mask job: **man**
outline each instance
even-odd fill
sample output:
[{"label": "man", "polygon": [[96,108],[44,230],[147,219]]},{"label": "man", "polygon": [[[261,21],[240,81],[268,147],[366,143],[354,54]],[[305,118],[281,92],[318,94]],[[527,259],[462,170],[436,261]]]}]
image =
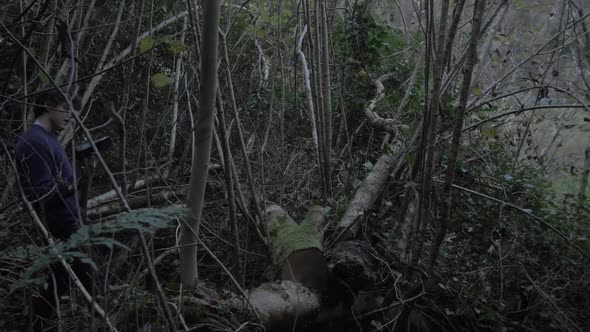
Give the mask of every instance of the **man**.
[{"label": "man", "polygon": [[[66,127],[70,119],[70,113],[67,100],[59,91],[52,90],[38,97],[37,105],[34,111],[35,119],[34,123],[19,139],[16,146],[16,160],[21,184],[28,200],[32,202],[35,209],[44,222],[51,235],[58,240],[65,240],[80,227],[80,208],[74,189],[74,172],[65,152],[57,139],[57,134]],[[61,265],[56,264],[51,267],[55,282],[51,277],[47,282],[48,286],[41,294],[41,298],[33,299],[33,311],[36,315],[35,331],[48,325],[47,320],[51,318],[54,312],[56,293],[58,298],[66,292],[70,283],[69,275]],[[76,259],[71,265],[75,273],[86,286],[90,286],[90,266]]]}]

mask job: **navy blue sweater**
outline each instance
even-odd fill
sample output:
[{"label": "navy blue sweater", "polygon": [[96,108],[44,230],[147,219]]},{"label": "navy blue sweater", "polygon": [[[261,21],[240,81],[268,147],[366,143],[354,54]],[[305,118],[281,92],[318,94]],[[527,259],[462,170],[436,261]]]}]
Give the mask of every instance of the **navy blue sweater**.
[{"label": "navy blue sweater", "polygon": [[21,183],[28,199],[33,202],[36,209],[44,218],[50,232],[54,237],[63,239],[68,237],[80,227],[78,200],[73,189],[74,176],[72,168],[64,150],[53,133],[48,132],[41,126],[34,123],[19,139],[16,146],[16,161]]}]

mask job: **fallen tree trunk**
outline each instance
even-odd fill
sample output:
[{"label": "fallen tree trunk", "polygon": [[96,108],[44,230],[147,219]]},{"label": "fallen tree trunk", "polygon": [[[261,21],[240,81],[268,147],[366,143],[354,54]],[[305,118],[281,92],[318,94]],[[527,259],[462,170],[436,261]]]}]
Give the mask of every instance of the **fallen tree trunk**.
[{"label": "fallen tree trunk", "polygon": [[[107,192],[95,197],[88,200],[87,207],[89,210],[94,208],[109,201],[117,199],[117,195],[115,190],[111,190]],[[156,181],[161,179],[165,179],[167,177],[163,177],[157,176],[150,176],[146,179],[141,179],[135,182],[133,188],[136,190],[140,190],[145,188],[148,183],[153,185],[155,180]]]},{"label": "fallen tree trunk", "polygon": [[338,234],[334,240],[334,243],[339,240],[345,240],[353,238],[357,233],[361,225],[361,222],[367,214],[383,190],[391,172],[391,170],[394,165],[394,157],[390,154],[384,154],[377,162],[370,173],[358,189],[347,210],[338,225]]},{"label": "fallen tree trunk", "polygon": [[304,221],[298,224],[281,208],[276,205],[271,205],[265,210],[272,256],[271,277],[280,276],[281,281],[265,283],[248,292],[247,301],[237,297],[227,301],[230,306],[239,309],[253,308],[257,313],[265,327],[271,331],[281,331],[290,330],[315,321],[320,311],[321,301],[321,295],[326,286],[328,270],[321,243],[326,222],[327,210],[319,207],[311,208]]},{"label": "fallen tree trunk", "polygon": [[302,284],[307,287],[321,292],[325,287],[327,276],[327,265],[322,246],[323,234],[325,226],[327,213],[326,209],[315,207],[311,208],[308,214],[302,222],[298,225],[280,206],[272,205],[265,210],[273,263],[271,271],[279,273],[281,280],[291,280]]},{"label": "fallen tree trunk", "polygon": [[[267,330],[276,331],[298,330],[312,324],[320,326],[338,326],[354,307],[357,312],[366,312],[377,308],[379,301],[376,296],[359,296],[359,291],[371,289],[375,285],[376,276],[369,250],[360,243],[348,241],[340,244],[329,255],[331,259],[330,272],[322,243],[327,223],[327,209],[319,207],[312,207],[302,222],[298,224],[280,207],[273,205],[265,210],[268,227],[272,254],[274,271],[280,276],[281,281],[266,283],[249,292],[248,305],[256,310]],[[233,306],[245,309],[243,301],[232,299]]]},{"label": "fallen tree trunk", "polygon": [[[328,254],[322,246],[322,242],[327,224],[327,208],[312,207],[302,222],[297,223],[280,207],[273,205],[264,210],[269,230],[269,240],[272,253],[273,279],[280,279],[265,283],[249,291],[242,289],[232,276],[240,295],[235,295],[223,300],[218,293],[204,285],[173,300],[181,309],[186,325],[218,320],[222,314],[251,311],[257,319],[252,324],[262,324],[266,331],[300,331],[312,328],[319,330],[341,330],[353,323],[351,313],[364,317],[378,309],[383,299],[382,290],[373,291],[377,277],[375,262],[370,253],[370,247],[358,241],[348,241],[341,243]],[[229,275],[229,271],[203,243],[204,247]],[[334,276],[329,276],[327,257],[330,257],[331,270],[336,272]],[[127,321],[131,318],[129,311],[121,319]],[[234,329],[240,324],[238,319],[233,319]],[[140,322],[147,326],[151,319],[147,318]],[[227,324],[226,317],[222,317]]]},{"label": "fallen tree trunk", "polygon": [[[88,200],[87,206],[89,210],[109,201],[118,199],[115,189],[109,191]],[[166,171],[162,176],[158,175],[151,176],[147,177],[147,181],[145,178],[136,181],[133,186],[128,186],[134,189],[135,191],[145,189],[148,183],[152,185],[159,183],[159,182],[167,179],[169,175]],[[209,170],[220,169],[222,165],[216,164],[209,164]]]},{"label": "fallen tree trunk", "polygon": [[[132,210],[146,207],[150,204],[160,204],[169,200],[176,201],[178,197],[186,197],[186,191],[182,190],[178,191],[166,190],[160,192],[154,193],[150,196],[145,195],[143,196],[133,197],[128,200],[129,205]],[[100,219],[125,212],[127,211],[118,201],[111,204],[93,208],[87,210],[87,219],[92,220]]]}]

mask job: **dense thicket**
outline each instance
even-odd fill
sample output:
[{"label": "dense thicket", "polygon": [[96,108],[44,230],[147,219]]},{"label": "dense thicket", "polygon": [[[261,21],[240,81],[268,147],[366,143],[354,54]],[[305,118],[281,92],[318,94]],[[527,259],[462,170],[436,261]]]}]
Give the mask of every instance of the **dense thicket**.
[{"label": "dense thicket", "polygon": [[[217,58],[202,43],[204,35],[215,40],[200,1],[0,0],[0,173],[0,292],[0,329],[17,330],[27,327],[29,299],[47,283],[47,266],[82,256],[94,265],[96,287],[87,294],[96,300],[92,311],[78,290],[62,300],[59,321],[61,330],[230,330],[295,329],[349,331],[462,330],[585,330],[590,324],[589,306],[590,168],[590,65],[589,4],[576,0],[340,1],[220,1]],[[75,165],[87,212],[86,224],[72,239],[50,245],[33,222],[14,171],[14,146],[19,135],[31,125],[39,91],[57,86],[70,96],[81,121],[72,121],[59,137]],[[200,227],[188,229],[185,222],[197,162],[203,171],[208,161],[208,173]],[[210,160],[199,159],[204,139],[198,138],[203,99],[215,104]],[[198,283],[180,279],[182,246],[197,247]],[[105,164],[81,158],[75,147],[109,137],[99,153]],[[205,58],[217,63],[217,78],[200,72],[214,67],[202,65]],[[182,232],[193,232],[199,243],[181,243]],[[294,305],[286,299],[293,294],[311,299]],[[269,301],[277,293],[286,303]]]}]

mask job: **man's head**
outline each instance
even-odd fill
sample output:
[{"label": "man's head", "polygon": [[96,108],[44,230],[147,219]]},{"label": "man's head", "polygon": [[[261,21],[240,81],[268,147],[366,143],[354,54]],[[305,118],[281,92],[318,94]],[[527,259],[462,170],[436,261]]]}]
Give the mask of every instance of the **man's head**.
[{"label": "man's head", "polygon": [[71,116],[69,110],[67,99],[57,90],[53,89],[38,96],[36,104],[39,105],[34,108],[35,119],[48,131],[55,132],[63,130],[67,125]]}]

